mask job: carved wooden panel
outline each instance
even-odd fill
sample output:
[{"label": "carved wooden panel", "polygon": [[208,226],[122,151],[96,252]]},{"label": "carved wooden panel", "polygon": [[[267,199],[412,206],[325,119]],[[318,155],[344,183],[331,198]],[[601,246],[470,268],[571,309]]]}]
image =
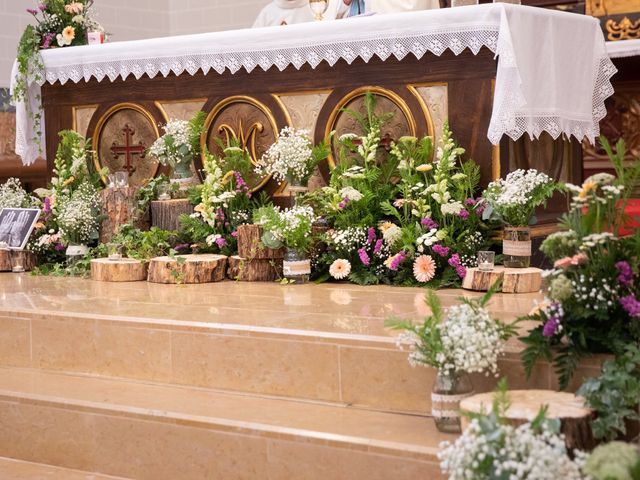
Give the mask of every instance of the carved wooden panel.
[{"label": "carved wooden panel", "polygon": [[161,101],[156,103],[166,117],[167,120],[171,119],[186,120],[192,119],[196,113],[202,109],[207,99],[195,99],[197,100],[173,101]]}]

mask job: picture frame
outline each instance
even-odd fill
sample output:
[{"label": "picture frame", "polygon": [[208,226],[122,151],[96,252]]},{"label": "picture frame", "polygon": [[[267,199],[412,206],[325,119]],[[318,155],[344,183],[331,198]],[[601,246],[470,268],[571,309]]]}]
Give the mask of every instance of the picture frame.
[{"label": "picture frame", "polygon": [[6,244],[5,248],[13,250],[24,250],[27,244],[31,234],[40,216],[41,211],[37,208],[4,208],[0,210],[0,245]]}]

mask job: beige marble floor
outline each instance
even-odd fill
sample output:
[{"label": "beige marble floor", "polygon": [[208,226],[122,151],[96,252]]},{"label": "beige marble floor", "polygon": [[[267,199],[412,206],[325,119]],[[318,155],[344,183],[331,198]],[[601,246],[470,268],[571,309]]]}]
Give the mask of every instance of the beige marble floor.
[{"label": "beige marble floor", "polygon": [[0,478],[3,480],[127,480],[122,477],[116,477],[90,473],[69,469],[6,458],[0,458]]},{"label": "beige marble floor", "polygon": [[[274,283],[262,283],[226,282],[211,284],[177,286],[152,284],[145,282],[123,283],[102,283],[84,279],[68,278],[38,277],[27,274],[0,273],[0,315],[26,312],[43,314],[61,312],[133,319],[137,318],[216,325],[243,325],[253,327],[381,336],[393,335],[384,325],[385,318],[394,317],[418,319],[430,312],[424,303],[425,289],[381,286],[361,287],[351,284],[293,285],[285,286]],[[541,294],[497,294],[491,302],[490,309],[495,316],[504,320],[511,320],[530,311],[541,298]],[[455,304],[460,295],[473,296],[479,294],[457,290],[442,290],[437,292],[445,306]]]}]

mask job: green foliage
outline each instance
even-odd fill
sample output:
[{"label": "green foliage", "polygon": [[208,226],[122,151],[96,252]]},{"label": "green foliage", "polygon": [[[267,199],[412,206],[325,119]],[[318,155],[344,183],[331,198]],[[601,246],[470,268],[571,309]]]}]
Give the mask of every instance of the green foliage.
[{"label": "green foliage", "polygon": [[591,424],[594,436],[598,439],[613,440],[626,434],[626,422],[630,420],[640,420],[638,405],[640,397],[640,348],[636,345],[628,345],[625,351],[614,359],[604,362],[600,376],[596,378],[590,378],[585,381],[578,391],[578,395],[584,397],[588,406],[598,414]]},{"label": "green foliage", "polygon": [[179,189],[179,185],[176,183],[172,183],[166,175],[160,175],[151,179],[144,185],[138,188],[136,195],[137,206],[135,213],[137,217],[144,215],[149,207],[150,203],[158,198],[160,185],[170,185],[171,192],[175,192]]},{"label": "green foliage", "polygon": [[[127,257],[132,258],[146,262],[155,257],[168,255],[172,247],[176,245],[178,240],[177,233],[170,231],[162,230],[157,227],[153,227],[148,231],[143,231],[138,229],[131,225],[123,225],[118,234],[112,238],[111,243],[117,243],[123,246],[124,253]],[[107,256],[106,245],[101,245],[96,254],[103,257]]]},{"label": "green foliage", "polygon": [[284,245],[288,248],[308,252],[311,244],[311,230],[314,219],[313,212],[309,207],[295,207],[282,211],[278,208],[273,206],[266,206],[256,209],[253,214],[254,222],[261,225],[264,232],[262,238],[263,244],[269,248],[279,248]]},{"label": "green foliage", "polygon": [[612,442],[598,446],[591,454],[587,460],[583,471],[593,480],[640,480],[640,454],[637,447],[631,444],[620,442]]}]

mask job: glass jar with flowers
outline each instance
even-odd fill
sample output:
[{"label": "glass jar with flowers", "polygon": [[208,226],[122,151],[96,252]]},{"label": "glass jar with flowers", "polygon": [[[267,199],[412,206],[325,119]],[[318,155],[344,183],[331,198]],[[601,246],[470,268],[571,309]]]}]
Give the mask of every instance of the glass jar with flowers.
[{"label": "glass jar with flowers", "polygon": [[453,433],[460,432],[461,426],[459,410],[460,401],[473,394],[473,386],[469,374],[475,373],[498,374],[498,358],[503,354],[506,341],[516,333],[514,326],[505,324],[492,318],[485,307],[499,287],[497,282],[482,298],[472,300],[460,297],[462,303],[444,310],[435,291],[429,290],[426,296],[426,302],[432,313],[420,325],[409,321],[389,320],[386,325],[396,330],[403,330],[396,341],[400,349],[407,345],[410,349],[409,361],[412,366],[421,365],[437,368],[437,376],[432,389],[431,400],[432,415],[439,431]]},{"label": "glass jar with flowers", "polygon": [[308,190],[308,182],[317,165],[328,156],[328,148],[324,142],[315,147],[310,139],[310,134],[307,130],[290,127],[284,127],[281,131],[278,139],[267,151],[259,161],[256,170],[260,175],[270,175],[279,183],[287,182],[290,194],[295,198]]},{"label": "glass jar with flowers", "polygon": [[486,205],[483,215],[484,219],[497,219],[504,225],[503,242],[503,263],[506,268],[524,268],[529,267],[532,253],[531,244],[530,225],[535,222],[535,209],[544,204],[551,197],[558,186],[549,176],[533,169],[527,170],[520,169],[508,174],[505,179],[500,179],[489,184],[483,195]]},{"label": "glass jar with flowers", "polygon": [[306,283],[311,273],[311,264],[308,256],[311,245],[311,235],[312,226],[315,220],[315,216],[312,208],[307,206],[295,206],[289,209],[281,210],[277,207],[267,206],[254,211],[254,223],[261,225],[263,229],[262,242],[267,248],[278,249],[285,245],[286,251],[283,266],[283,277],[291,283]]},{"label": "glass jar with flowers", "polygon": [[186,187],[191,181],[193,177],[191,166],[195,157],[201,154],[200,138],[206,118],[206,114],[200,110],[190,121],[171,119],[163,128],[164,134],[155,141],[149,149],[148,153],[157,159],[161,164],[172,168],[174,181]]},{"label": "glass jar with flowers", "polygon": [[67,246],[67,262],[72,263],[86,255],[89,251],[88,243],[92,238],[97,238],[98,220],[98,197],[96,189],[90,183],[85,182],[69,195],[64,195],[58,198],[58,214],[57,221],[63,241]]}]

